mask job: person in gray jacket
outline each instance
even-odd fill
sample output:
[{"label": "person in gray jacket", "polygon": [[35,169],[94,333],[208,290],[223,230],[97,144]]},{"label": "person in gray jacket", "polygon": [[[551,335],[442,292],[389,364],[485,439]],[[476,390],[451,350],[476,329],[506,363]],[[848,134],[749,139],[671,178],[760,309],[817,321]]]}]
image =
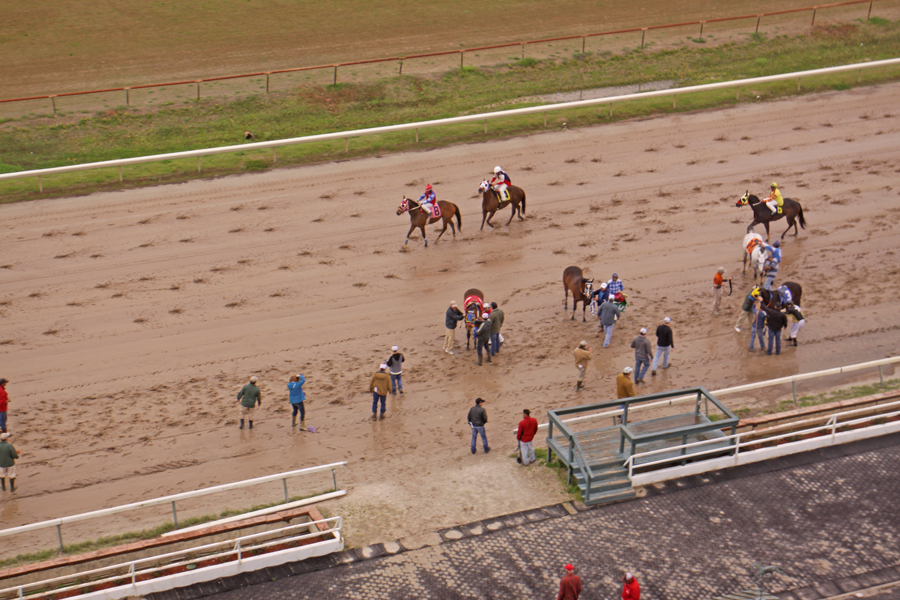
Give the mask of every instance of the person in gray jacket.
[{"label": "person in gray jacket", "polygon": [[651,343],[646,337],[647,332],[647,328],[641,328],[639,335],[635,337],[631,344],[631,348],[635,349],[635,384],[644,383],[643,377],[650,366],[653,355]]},{"label": "person in gray jacket", "polygon": [[611,337],[613,332],[614,326],[621,313],[619,308],[613,300],[613,296],[610,295],[600,306],[599,313],[601,325],[605,333],[604,348],[608,347],[611,341]]}]

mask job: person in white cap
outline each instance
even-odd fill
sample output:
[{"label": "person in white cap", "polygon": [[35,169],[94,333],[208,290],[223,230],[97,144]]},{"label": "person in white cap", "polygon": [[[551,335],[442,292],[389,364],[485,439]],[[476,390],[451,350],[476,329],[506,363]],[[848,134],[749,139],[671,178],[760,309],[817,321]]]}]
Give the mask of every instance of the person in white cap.
[{"label": "person in white cap", "polygon": [[258,380],[256,376],[251,376],[248,384],[244,385],[238,393],[237,398],[241,405],[240,416],[240,424],[239,429],[244,429],[245,419],[249,420],[249,429],[253,429],[253,416],[257,407],[261,406],[261,393],[259,388],[256,384]]},{"label": "person in white cap", "polygon": [[445,325],[446,329],[444,347],[444,352],[453,355],[453,348],[456,342],[455,333],[457,324],[465,318],[464,313],[459,309],[455,300],[452,300],[447,310],[445,316]]},{"label": "person in white cap", "polygon": [[581,341],[577,348],[574,351],[575,362],[578,374],[578,376],[575,391],[580,391],[584,386],[584,381],[586,373],[586,368],[592,359],[591,350],[586,341]]},{"label": "person in white cap", "polygon": [[639,335],[634,338],[631,344],[631,348],[635,350],[635,368],[634,383],[643,383],[643,377],[648,369],[654,356],[650,341],[646,338],[647,328],[641,328]]},{"label": "person in white cap", "polygon": [[496,166],[493,170],[494,176],[489,183],[498,195],[500,202],[504,202],[509,200],[509,195],[507,191],[509,185],[511,185],[511,181],[509,177],[500,166]]},{"label": "person in white cap", "polygon": [[713,286],[714,294],[714,302],[711,313],[718,316],[722,297],[722,291],[724,283],[727,280],[724,279],[725,267],[719,267],[716,274],[714,276]]},{"label": "person in white cap", "polygon": [[487,356],[487,362],[490,363],[492,362],[490,351],[491,325],[490,316],[488,312],[483,312],[481,320],[476,320],[476,343],[477,359],[476,364],[482,366],[483,351]]},{"label": "person in white cap", "polygon": [[640,587],[636,579],[631,573],[628,572],[623,575],[623,583],[622,600],[640,600]]},{"label": "person in white cap", "polygon": [[10,480],[10,492],[16,492],[16,472],[15,461],[19,456],[12,444],[8,441],[11,436],[9,432],[5,432],[0,435],[0,486],[2,486],[2,491],[6,491],[6,477],[8,476]]},{"label": "person in white cap", "polygon": [[373,393],[372,414],[373,421],[376,418],[377,406],[380,400],[381,407],[380,418],[384,418],[386,410],[386,396],[391,386],[391,379],[387,372],[387,364],[383,363],[379,365],[379,370],[372,375],[370,382],[369,391]]},{"label": "person in white cap", "polygon": [[651,367],[651,376],[655,376],[659,363],[662,362],[662,368],[667,369],[669,366],[669,355],[672,348],[674,348],[673,332],[670,326],[671,320],[667,315],[663,320],[663,324],[659,325],[656,330],[657,343],[656,354],[653,359]]},{"label": "person in white cap", "polygon": [[405,360],[403,354],[399,352],[399,347],[395,344],[392,348],[392,353],[386,362],[388,368],[391,381],[391,391],[392,395],[396,395],[398,391],[403,395],[402,378],[402,364]]},{"label": "person in white cap", "polygon": [[[636,396],[634,385],[630,377],[633,370],[631,367],[625,367],[622,373],[617,376],[616,384],[617,386],[617,395],[618,399],[622,399]],[[623,420],[622,416],[619,416],[620,424]],[[624,405],[620,405],[619,408],[624,408]]]}]

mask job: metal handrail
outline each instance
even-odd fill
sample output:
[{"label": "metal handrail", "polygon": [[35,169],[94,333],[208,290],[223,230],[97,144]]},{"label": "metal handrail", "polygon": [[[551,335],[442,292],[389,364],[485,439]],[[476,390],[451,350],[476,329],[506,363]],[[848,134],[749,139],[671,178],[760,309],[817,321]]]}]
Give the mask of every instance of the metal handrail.
[{"label": "metal handrail", "polygon": [[[811,428],[777,435],[764,438],[756,438],[745,441],[740,438],[758,432],[743,432],[730,436],[690,443],[663,449],[634,454],[628,457],[623,466],[628,468],[629,478],[633,477],[633,471],[636,466],[642,468],[675,462],[680,462],[685,459],[685,455],[681,454],[677,456],[635,465],[634,461],[638,458],[714,443],[720,443],[724,441],[734,441],[733,447],[737,456],[743,447],[765,444],[784,439],[830,430],[833,438],[838,427],[850,426],[855,424],[868,422],[876,419],[900,416],[900,410],[844,421],[839,421],[839,417],[871,409],[856,409],[832,415],[826,424]],[[723,447],[689,454],[691,459],[710,454],[724,452]],[[899,401],[891,404],[900,404]]]},{"label": "metal handrail", "polygon": [[851,71],[890,66],[900,65],[900,58],[890,59],[760,77],[698,85],[675,89],[651,91],[600,98],[536,106],[440,119],[313,135],[286,139],[161,154],[1,174],[0,181],[28,177],[42,177],[48,175],[101,168],[120,167],[151,162],[189,158],[199,158],[206,156],[251,150],[272,149],[285,146],[342,139],[424,128],[543,113],[562,110],[585,108],[593,106],[668,96],[674,97],[685,94],[777,82]]},{"label": "metal handrail", "polygon": [[[27,583],[0,590],[0,594],[11,592],[18,592],[18,597],[25,597],[25,590],[31,588],[42,588],[65,581],[84,578],[88,576],[119,569],[129,569],[127,573],[109,576],[99,580],[94,580],[54,589],[50,591],[28,596],[34,598],[76,590],[85,587],[121,580],[126,577],[131,577],[133,583],[139,576],[192,564],[201,561],[263,549],[268,547],[335,533],[339,534],[342,527],[342,517],[338,516],[289,526],[177,551],[133,560],[117,564],[40,581]],[[336,523],[324,530],[264,542],[245,547],[244,542],[258,538],[267,537],[292,530],[304,529],[321,524],[326,524],[332,521]],[[193,556],[188,559],[149,568],[138,570],[137,565],[144,563],[155,563],[185,555],[201,553],[205,551],[230,546],[230,550],[201,556]]]},{"label": "metal handrail", "polygon": [[53,527],[57,528],[61,550],[63,547],[61,526],[66,524],[163,504],[172,504],[174,521],[177,529],[177,513],[175,507],[175,502],[180,500],[197,497],[220,492],[243,488],[280,480],[285,483],[285,498],[287,502],[286,479],[323,471],[332,470],[334,489],[337,490],[335,469],[347,466],[347,461],[340,462],[260,477],[162,497],[64,517],[12,528],[0,530],[0,538]]},{"label": "metal handrail", "polygon": [[[587,495],[584,499],[585,503],[589,500],[592,481],[593,481],[593,471],[585,455],[577,438],[572,431],[559,420],[552,416],[550,417],[557,422],[558,427],[567,438],[569,442],[571,452],[572,446],[577,451],[580,462],[580,469],[586,473],[586,488]],[[569,467],[571,469],[571,457]]]}]

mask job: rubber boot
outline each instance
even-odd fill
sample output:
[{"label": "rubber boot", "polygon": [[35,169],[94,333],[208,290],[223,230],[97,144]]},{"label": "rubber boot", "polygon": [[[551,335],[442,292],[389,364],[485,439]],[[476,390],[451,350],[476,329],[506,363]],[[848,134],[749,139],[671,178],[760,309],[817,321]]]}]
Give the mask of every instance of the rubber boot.
[{"label": "rubber boot", "polygon": [[10,478],[10,492],[14,492],[16,491],[15,478]]},{"label": "rubber boot", "polygon": [[486,354],[486,356],[487,362],[490,363],[492,362],[491,355],[488,351]]},{"label": "rubber boot", "polygon": [[253,421],[251,420],[249,420],[249,429],[253,429]]},{"label": "rubber boot", "polygon": [[300,430],[306,431],[305,420],[306,419],[301,419],[300,422]]},{"label": "rubber boot", "polygon": [[294,414],[292,416],[292,427],[295,427],[297,424],[297,416],[298,415]]},{"label": "rubber boot", "polygon": [[239,429],[243,429],[244,428],[245,420],[243,419],[241,419]]},{"label": "rubber boot", "polygon": [[6,491],[6,478],[4,477],[5,478],[0,478],[0,491]]},{"label": "rubber boot", "polygon": [[482,357],[480,356],[478,356],[476,363],[479,366],[483,365],[482,364]]}]

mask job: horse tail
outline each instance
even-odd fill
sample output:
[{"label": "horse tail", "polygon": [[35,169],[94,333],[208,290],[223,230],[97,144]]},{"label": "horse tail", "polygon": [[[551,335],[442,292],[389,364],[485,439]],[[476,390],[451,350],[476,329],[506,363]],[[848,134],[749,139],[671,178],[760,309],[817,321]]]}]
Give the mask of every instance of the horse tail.
[{"label": "horse tail", "polygon": [[801,228],[805,229],[806,227],[806,222],[803,213],[802,205],[800,207],[798,203],[799,210],[798,208],[798,215],[799,221]]},{"label": "horse tail", "polygon": [[458,230],[461,232],[461,212],[457,205],[453,204],[455,211],[454,210],[456,217]]},{"label": "horse tail", "polygon": [[522,190],[521,212],[523,214],[525,213],[526,209],[526,195],[524,190]]}]

